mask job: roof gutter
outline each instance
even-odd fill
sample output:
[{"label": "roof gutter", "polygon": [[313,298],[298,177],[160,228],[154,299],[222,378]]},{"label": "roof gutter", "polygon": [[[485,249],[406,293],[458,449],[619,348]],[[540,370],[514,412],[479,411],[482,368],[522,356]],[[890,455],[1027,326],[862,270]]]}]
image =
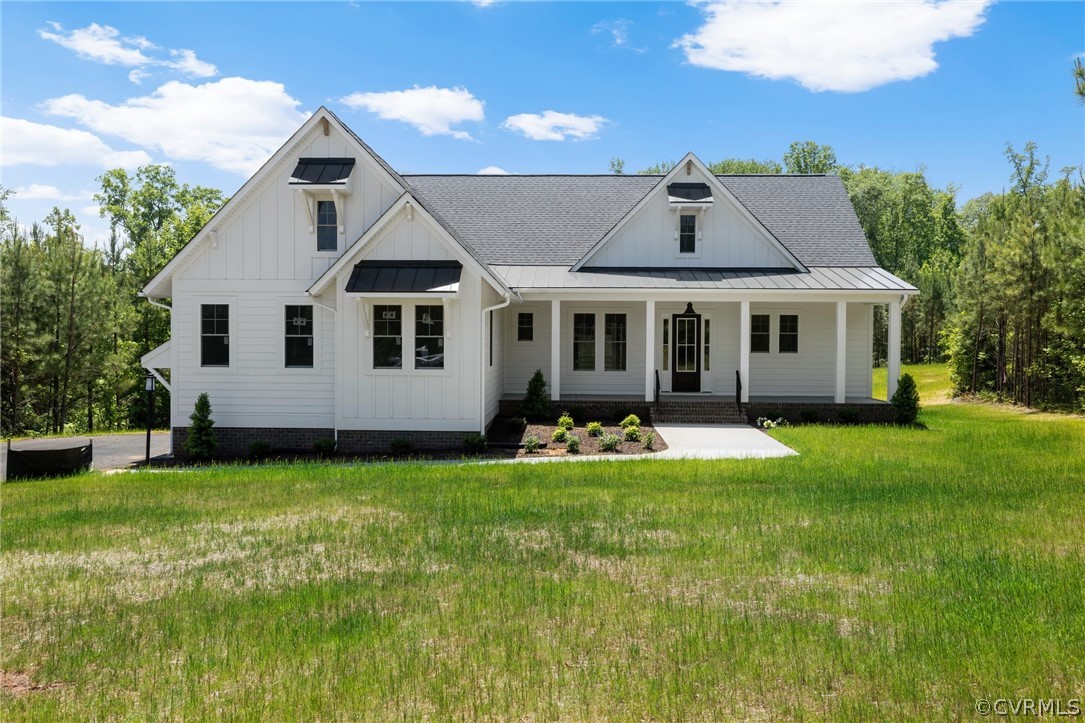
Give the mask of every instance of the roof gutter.
[{"label": "roof gutter", "polygon": [[156,301],[144,291],[140,291],[137,295],[147,300],[151,305],[165,310],[172,313],[172,307]]}]

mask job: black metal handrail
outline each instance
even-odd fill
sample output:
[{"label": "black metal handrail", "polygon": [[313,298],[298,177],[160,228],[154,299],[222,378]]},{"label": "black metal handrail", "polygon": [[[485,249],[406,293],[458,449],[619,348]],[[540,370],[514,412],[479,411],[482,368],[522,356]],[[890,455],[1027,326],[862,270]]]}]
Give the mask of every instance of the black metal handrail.
[{"label": "black metal handrail", "polygon": [[742,381],[741,378],[740,370],[736,370],[736,405],[741,406]]},{"label": "black metal handrail", "polygon": [[660,395],[661,387],[660,380],[659,371],[657,368],[655,371],[655,389],[654,400],[657,405],[660,399]]}]

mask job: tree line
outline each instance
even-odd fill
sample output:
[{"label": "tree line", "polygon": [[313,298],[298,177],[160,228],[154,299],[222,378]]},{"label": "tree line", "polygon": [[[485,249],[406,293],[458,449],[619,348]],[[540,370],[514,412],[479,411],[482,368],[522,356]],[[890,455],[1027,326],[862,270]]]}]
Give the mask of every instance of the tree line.
[{"label": "tree line", "polygon": [[[139,291],[227,200],[218,190],[178,183],[173,168],[150,164],[131,174],[121,169],[110,170],[98,179],[101,187],[95,198],[112,231],[105,248],[87,248],[73,213],[55,207],[43,222],[24,226],[9,214],[5,203],[11,192],[0,189],[0,341],[0,425],[5,435],[79,433],[143,427],[147,411],[140,357],[169,339],[169,315],[138,296]],[[155,426],[169,426],[169,394],[162,388],[156,393]]]}]

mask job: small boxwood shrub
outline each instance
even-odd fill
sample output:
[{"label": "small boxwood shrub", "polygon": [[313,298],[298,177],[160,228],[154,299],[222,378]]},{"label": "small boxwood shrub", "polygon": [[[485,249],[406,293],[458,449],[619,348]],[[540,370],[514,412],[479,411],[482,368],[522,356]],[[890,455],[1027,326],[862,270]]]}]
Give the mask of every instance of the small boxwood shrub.
[{"label": "small boxwood shrub", "polygon": [[860,420],[860,414],[859,410],[852,408],[843,408],[838,411],[838,417],[840,422],[846,424],[857,424]]},{"label": "small boxwood shrub", "polygon": [[569,437],[568,429],[559,426],[551,435],[551,441],[557,443],[565,443]]},{"label": "small boxwood shrub", "polygon": [[470,433],[464,436],[463,444],[463,448],[466,453],[470,455],[476,455],[484,453],[488,447],[488,440],[484,434],[476,433]]},{"label": "small boxwood shrub", "polygon": [[916,384],[911,374],[905,373],[900,378],[897,389],[890,401],[895,410],[897,424],[908,425],[915,423],[920,409],[920,398]]},{"label": "small boxwood shrub", "polygon": [[568,412],[564,412],[557,420],[557,424],[558,428],[569,430],[573,429],[575,425],[573,419]]},{"label": "small boxwood shrub", "polygon": [[580,438],[574,435],[569,435],[566,442],[566,449],[569,454],[579,454],[580,450]]},{"label": "small boxwood shrub", "polygon": [[313,445],[313,450],[320,458],[329,457],[335,453],[336,447],[336,441],[332,438],[318,438]]},{"label": "small boxwood shrub", "polygon": [[516,433],[521,433],[526,430],[528,423],[527,419],[523,417],[514,417],[507,420],[506,427],[509,432]]},{"label": "small boxwood shrub", "polygon": [[587,423],[586,427],[588,436],[593,437],[600,437],[603,433],[603,426],[601,422],[595,421]]},{"label": "small boxwood shrub", "polygon": [[521,405],[521,414],[529,420],[540,421],[550,417],[550,401],[546,386],[546,382],[541,370],[537,370],[529,381],[526,393]]},{"label": "small boxwood shrub", "polygon": [[271,452],[271,444],[265,440],[255,440],[249,445],[248,452],[248,456],[250,460],[259,461],[267,458]]},{"label": "small boxwood shrub", "polygon": [[612,452],[617,451],[622,440],[619,436],[613,434],[605,433],[599,439],[599,450],[606,452]]},{"label": "small boxwood shrub", "polygon": [[629,441],[633,442],[640,441],[641,437],[641,432],[639,426],[628,426],[624,428],[623,436],[625,441]]},{"label": "small boxwood shrub", "polygon": [[414,446],[412,441],[405,437],[396,437],[391,440],[390,445],[390,449],[393,455],[398,456],[405,456],[410,454],[413,450]]},{"label": "small boxwood shrub", "polygon": [[533,434],[526,437],[523,442],[523,447],[527,453],[534,453],[538,451],[542,445],[540,438],[536,435]]},{"label": "small boxwood shrub", "polygon": [[643,445],[646,450],[654,450],[654,444],[655,434],[652,432],[646,432],[643,437]]},{"label": "small boxwood shrub", "polygon": [[812,424],[820,421],[820,412],[816,409],[805,409],[800,412],[800,416],[803,422]]},{"label": "small boxwood shrub", "polygon": [[630,427],[640,427],[641,421],[639,417],[634,414],[630,414],[623,419],[619,424],[620,427],[624,429]]}]

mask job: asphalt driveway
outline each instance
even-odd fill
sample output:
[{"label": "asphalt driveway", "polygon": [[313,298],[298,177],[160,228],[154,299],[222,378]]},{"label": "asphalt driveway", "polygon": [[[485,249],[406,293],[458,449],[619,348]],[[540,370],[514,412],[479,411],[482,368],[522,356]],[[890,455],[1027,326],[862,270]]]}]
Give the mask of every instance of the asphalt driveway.
[{"label": "asphalt driveway", "polygon": [[[105,435],[97,435],[90,437],[69,437],[12,441],[11,446],[13,450],[61,449],[85,444],[89,438],[93,443],[93,468],[104,471],[124,468],[145,459],[146,447],[146,432]],[[151,446],[151,456],[155,457],[168,454],[170,450],[170,434],[166,432],[152,433]],[[0,446],[0,478],[6,479],[7,459],[7,444],[6,439]]]}]

